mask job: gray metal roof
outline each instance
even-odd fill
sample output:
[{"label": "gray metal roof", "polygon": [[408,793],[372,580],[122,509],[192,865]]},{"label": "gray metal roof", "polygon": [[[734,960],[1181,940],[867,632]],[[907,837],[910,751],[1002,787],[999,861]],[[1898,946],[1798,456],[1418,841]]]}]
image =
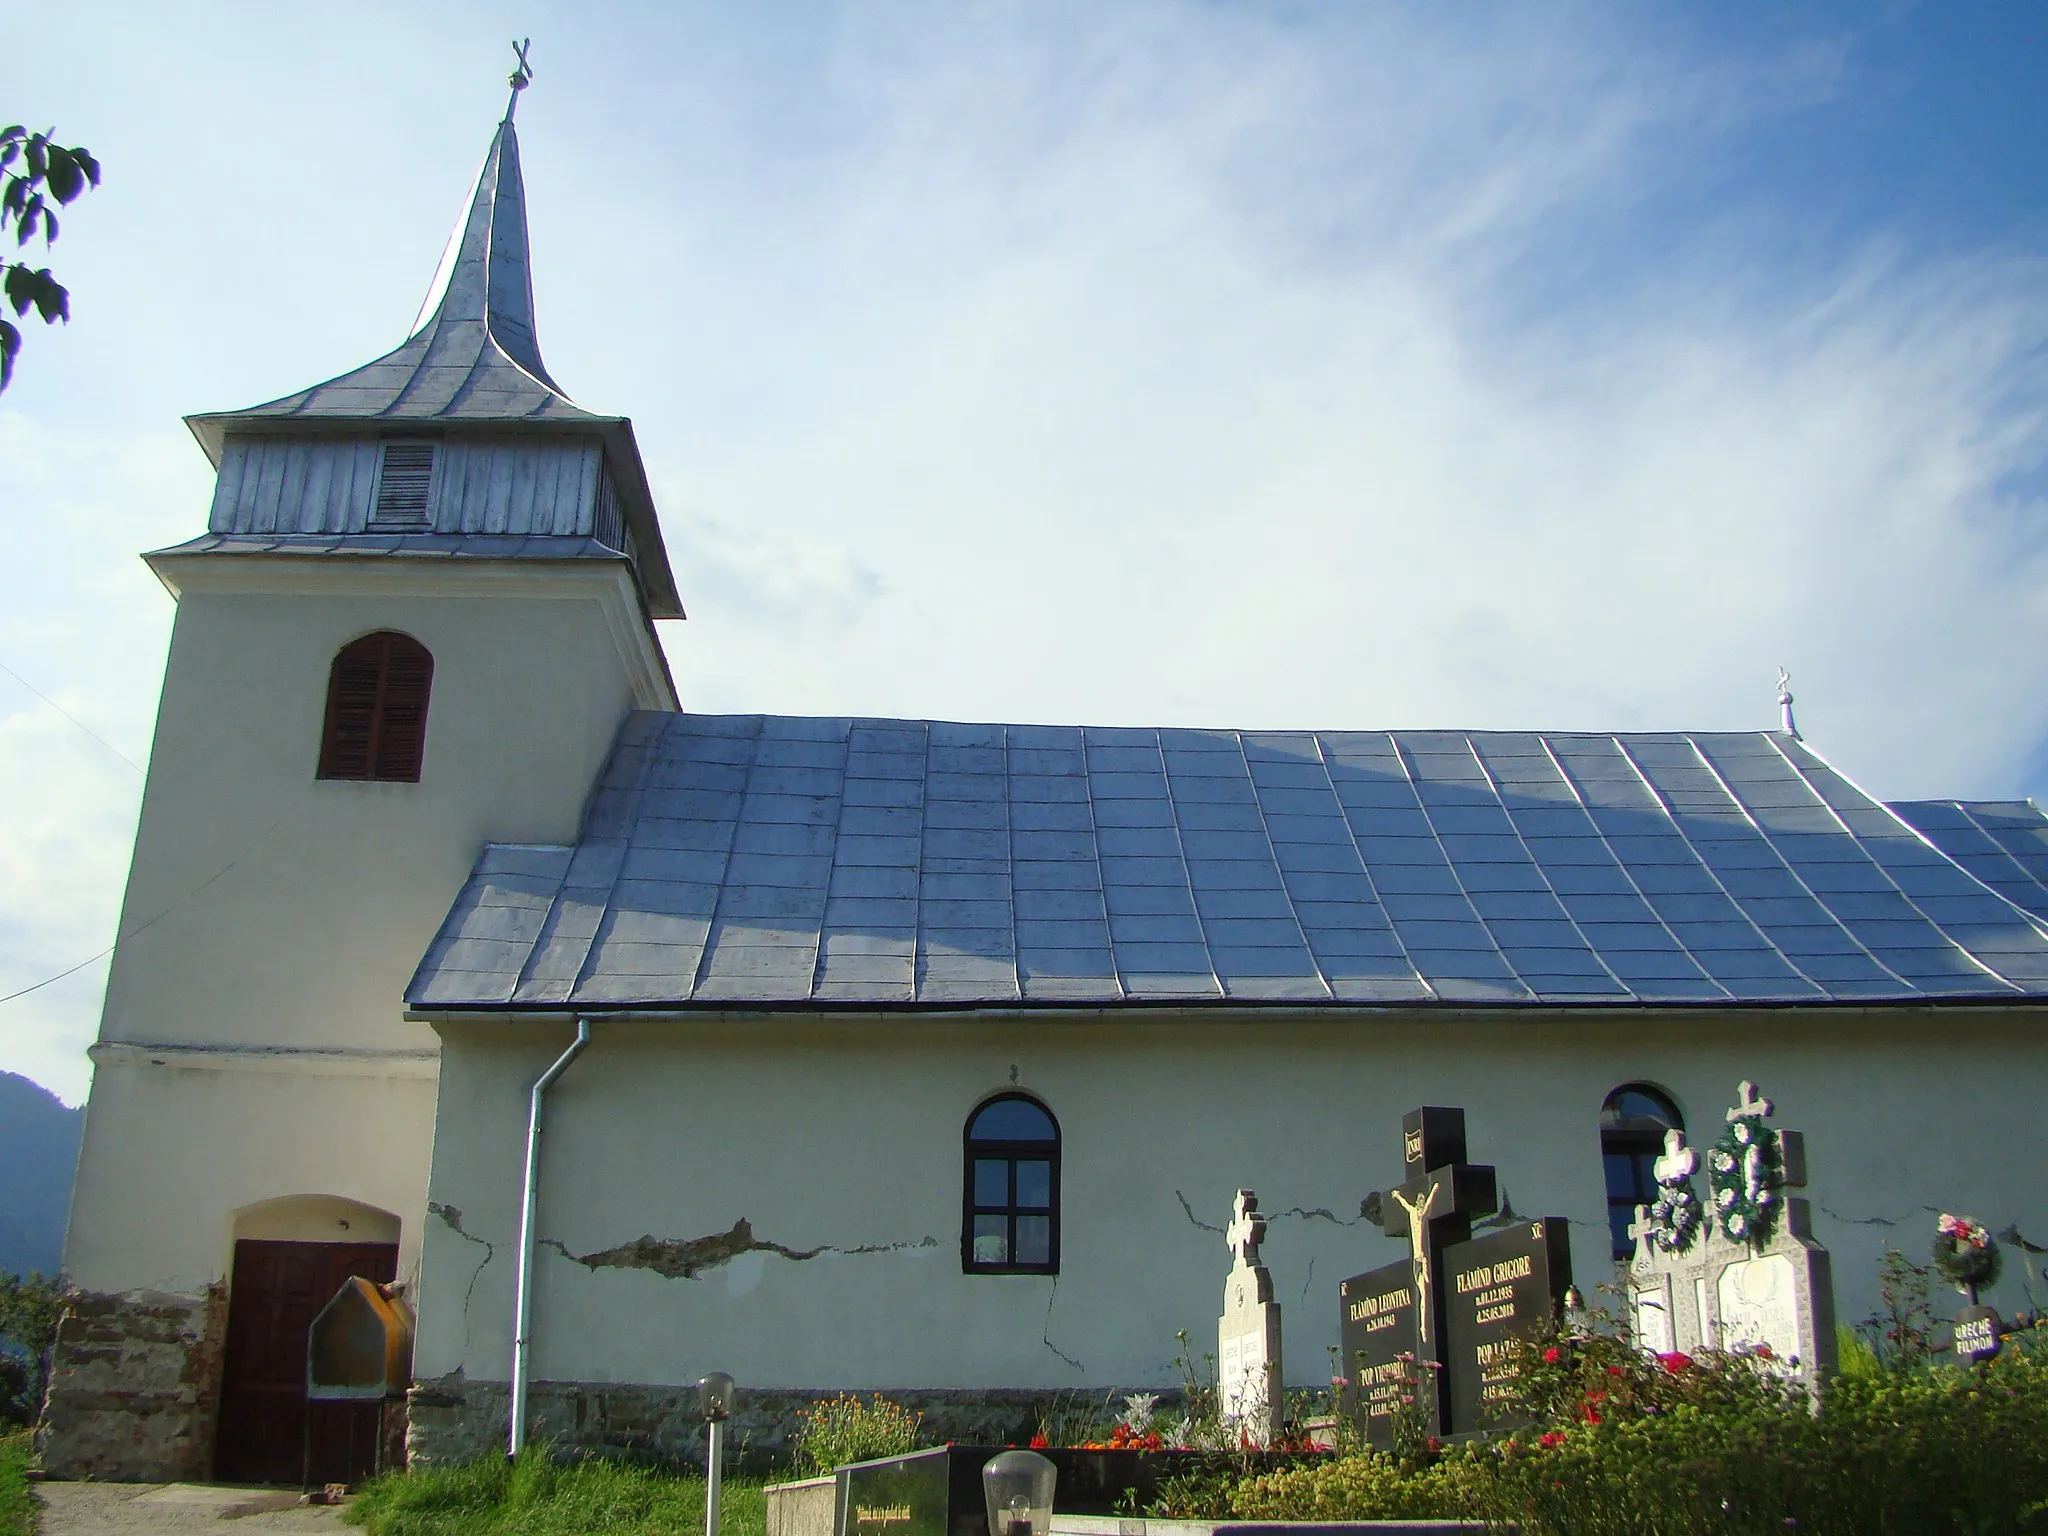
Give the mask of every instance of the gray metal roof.
[{"label": "gray metal roof", "polygon": [[245,409],[188,416],[187,423],[215,466],[220,464],[227,433],[320,434],[362,430],[367,425],[416,431],[438,427],[523,429],[569,427],[604,442],[624,516],[636,540],[637,569],[652,618],[680,618],[683,614],[630,419],[591,413],[568,399],[549,375],[539,353],[529,268],[529,247],[517,137],[509,110],[495,133],[462,218],[458,222],[411,335],[396,349],[368,364],[305,390]]},{"label": "gray metal roof", "polygon": [[192,418],[194,425],[246,423],[263,418],[333,418],[452,422],[567,421],[589,426],[602,419],[571,402],[549,376],[539,352],[528,263],[528,238],[516,132],[509,118],[499,126],[411,335],[397,350],[337,378],[262,405]]},{"label": "gray metal roof", "polygon": [[414,555],[498,559],[601,559],[624,563],[626,555],[591,537],[514,534],[390,533],[269,534],[208,534],[154,552],[149,556],[195,554],[262,555],[332,555],[347,556]]},{"label": "gray metal roof", "polygon": [[575,847],[487,847],[407,992],[414,1008],[1059,1004],[1679,1004],[2048,998],[2048,938],[2039,926],[1786,734],[1268,733],[642,713],[625,721]]},{"label": "gray metal roof", "polygon": [[1929,801],[1893,803],[1892,809],[1972,874],[2019,906],[2048,919],[2048,818],[2031,800],[2021,801]]}]

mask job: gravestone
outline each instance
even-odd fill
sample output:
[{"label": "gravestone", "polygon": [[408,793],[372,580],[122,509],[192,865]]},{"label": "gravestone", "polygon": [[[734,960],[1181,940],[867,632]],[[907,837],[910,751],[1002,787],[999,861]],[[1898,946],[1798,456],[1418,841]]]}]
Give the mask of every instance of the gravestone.
[{"label": "gravestone", "polygon": [[1515,1344],[1558,1320],[1571,1284],[1568,1225],[1564,1218],[1550,1217],[1537,1221],[1519,1222],[1446,1249],[1447,1349],[1452,1432],[1461,1433],[1511,1428],[1530,1421],[1514,1406]]},{"label": "gravestone", "polygon": [[[1444,1250],[1470,1238],[1472,1218],[1492,1213],[1498,1207],[1494,1168],[1468,1164],[1463,1109],[1426,1106],[1403,1116],[1404,1178],[1382,1200],[1382,1220],[1387,1234],[1408,1240],[1409,1260],[1351,1278],[1340,1287],[1340,1339],[1345,1356],[1343,1373],[1352,1383],[1353,1413],[1363,1416],[1361,1427],[1376,1446],[1392,1447],[1394,1405],[1412,1380],[1422,1399],[1427,1432],[1436,1436],[1452,1432],[1445,1333]],[[1382,1412],[1373,1412],[1376,1392]]]},{"label": "gravestone", "polygon": [[1279,1438],[1284,1417],[1283,1399],[1281,1309],[1273,1299],[1271,1274],[1259,1260],[1259,1249],[1267,1228],[1266,1218],[1258,1213],[1256,1193],[1240,1189],[1235,1198],[1232,1221],[1225,1235],[1234,1260],[1225,1287],[1224,1308],[1218,1335],[1218,1383],[1221,1417],[1241,1443],[1255,1449],[1268,1448]]},{"label": "gravestone", "polygon": [[1350,1415],[1370,1442],[1384,1450],[1393,1447],[1395,1414],[1417,1373],[1415,1363],[1419,1346],[1413,1264],[1405,1259],[1345,1280],[1340,1286],[1340,1343],[1343,1365],[1341,1377],[1350,1384],[1340,1394],[1340,1410]]},{"label": "gravestone", "polygon": [[1630,1266],[1631,1297],[1639,1341],[1659,1353],[1715,1350],[1766,1355],[1816,1390],[1836,1367],[1831,1264],[1827,1250],[1812,1237],[1810,1202],[1785,1192],[1806,1184],[1804,1137],[1797,1131],[1779,1131],[1767,1124],[1774,1105],[1745,1080],[1724,1132],[1707,1157],[1712,1194],[1703,1220],[1688,1225],[1672,1222],[1666,1184],[1688,1183],[1698,1158],[1677,1132],[1667,1134],[1667,1154],[1656,1165],[1661,1197],[1655,1206],[1639,1206],[1630,1232],[1638,1244]]}]

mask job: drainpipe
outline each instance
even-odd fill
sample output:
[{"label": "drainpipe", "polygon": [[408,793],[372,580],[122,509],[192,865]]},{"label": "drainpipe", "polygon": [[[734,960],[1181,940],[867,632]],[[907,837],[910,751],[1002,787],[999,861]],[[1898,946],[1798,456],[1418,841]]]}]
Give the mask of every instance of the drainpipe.
[{"label": "drainpipe", "polygon": [[576,1039],[532,1085],[525,1157],[519,1254],[517,1261],[508,1458],[516,1458],[526,1443],[526,1429],[533,1269],[544,1094],[590,1043],[590,1019],[578,1017]]}]

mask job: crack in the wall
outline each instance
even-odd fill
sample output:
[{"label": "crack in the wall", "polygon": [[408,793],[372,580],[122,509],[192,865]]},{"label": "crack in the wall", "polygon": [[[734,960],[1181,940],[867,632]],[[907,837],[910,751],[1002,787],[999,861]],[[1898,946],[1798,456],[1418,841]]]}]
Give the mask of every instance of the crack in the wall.
[{"label": "crack in the wall", "polygon": [[913,1240],[842,1246],[825,1244],[802,1250],[755,1236],[749,1219],[742,1217],[727,1231],[692,1239],[658,1238],[650,1234],[628,1243],[586,1254],[574,1254],[559,1239],[541,1238],[537,1242],[592,1270],[609,1267],[646,1269],[671,1279],[691,1279],[747,1253],[764,1251],[799,1263],[825,1254],[856,1256],[938,1247],[937,1239],[929,1235]]},{"label": "crack in the wall", "polygon": [[1315,1257],[1312,1253],[1309,1259],[1307,1270],[1307,1274],[1302,1293],[1302,1300],[1304,1304],[1308,1301],[1313,1282],[1313,1276],[1315,1264]]},{"label": "crack in the wall", "polygon": [[464,1353],[466,1359],[469,1342],[469,1312],[475,1289],[482,1271],[495,1256],[495,1244],[467,1231],[462,1225],[462,1213],[459,1207],[430,1201],[427,1206],[428,1213],[442,1220],[451,1230],[468,1242],[480,1245],[485,1253],[473,1272],[466,1291],[463,1312],[465,1323]]},{"label": "crack in the wall", "polygon": [[[1270,1212],[1260,1212],[1268,1222],[1290,1217],[1306,1220],[1318,1217],[1339,1226],[1354,1226],[1369,1218],[1366,1207],[1372,1201],[1369,1196],[1367,1201],[1361,1203],[1360,1216],[1348,1219],[1336,1217],[1328,1208],[1306,1208],[1298,1206]],[[1174,1193],[1190,1222],[1200,1229],[1223,1235],[1226,1228],[1205,1221],[1197,1216],[1184,1193],[1176,1189]]]},{"label": "crack in the wall", "polygon": [[1077,1370],[1085,1371],[1086,1367],[1077,1359],[1067,1354],[1050,1340],[1050,1321],[1054,1304],[1056,1300],[1059,1281],[1058,1275],[1054,1275],[1048,1297],[1045,1320],[1042,1330],[1042,1340],[1048,1349],[1064,1362]]}]

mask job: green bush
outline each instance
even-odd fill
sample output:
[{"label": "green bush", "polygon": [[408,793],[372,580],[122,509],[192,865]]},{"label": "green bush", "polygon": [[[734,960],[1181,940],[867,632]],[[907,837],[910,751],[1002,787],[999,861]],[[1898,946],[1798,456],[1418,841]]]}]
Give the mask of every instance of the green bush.
[{"label": "green bush", "polygon": [[818,1400],[798,1413],[799,1424],[794,1445],[795,1472],[799,1477],[822,1476],[853,1462],[906,1453],[921,1447],[922,1414],[875,1394],[864,1401],[856,1395],[842,1393],[829,1400]]},{"label": "green bush", "polygon": [[0,1426],[32,1424],[39,1412],[62,1303],[62,1285],[57,1279],[0,1273]]},{"label": "green bush", "polygon": [[1517,1525],[1529,1536],[1798,1532],[1866,1536],[2048,1532],[2048,1356],[2024,1342],[1987,1367],[1878,1365],[1864,1359],[1825,1391],[1818,1408],[1767,1359],[1737,1356],[1644,1357],[1617,1339],[1543,1341],[1525,1351],[1518,1387],[1539,1423],[1511,1437],[1449,1448],[1414,1466],[1374,1451],[1237,1481],[1212,1502],[1211,1517],[1268,1521],[1456,1517]]}]

